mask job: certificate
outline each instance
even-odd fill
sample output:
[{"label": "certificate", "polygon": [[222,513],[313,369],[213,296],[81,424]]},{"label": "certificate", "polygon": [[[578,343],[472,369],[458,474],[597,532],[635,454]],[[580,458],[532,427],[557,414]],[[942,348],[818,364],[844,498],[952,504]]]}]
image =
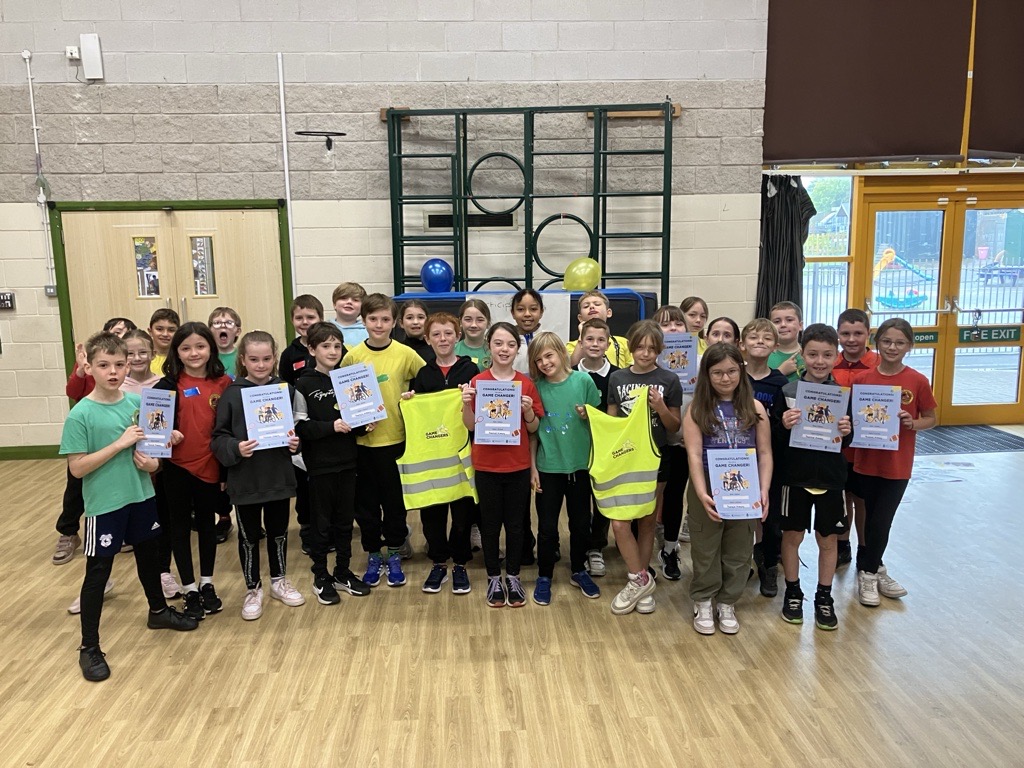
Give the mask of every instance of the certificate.
[{"label": "certificate", "polygon": [[752,448],[706,450],[707,454],[711,487],[708,491],[714,500],[717,513],[723,520],[758,519],[762,518],[761,497],[756,451]]},{"label": "certificate", "polygon": [[172,453],[171,436],[173,428],[177,391],[147,388],[142,388],[140,395],[141,399],[138,424],[145,431],[145,438],[136,445],[137,451],[154,458],[170,458]]},{"label": "certificate", "polygon": [[694,394],[698,371],[698,364],[697,339],[696,335],[688,333],[673,333],[664,335],[664,349],[657,359],[659,366],[677,375],[679,379],[684,394]]},{"label": "certificate", "polygon": [[867,385],[854,384],[852,398],[853,439],[851,443],[851,447],[895,451],[899,449],[899,434],[900,424],[898,415],[901,408],[902,386]]},{"label": "certificate", "polygon": [[386,419],[388,415],[384,406],[378,381],[372,364],[357,364],[330,371],[330,375],[341,419],[353,428]]},{"label": "certificate", "polygon": [[840,452],[842,447],[842,438],[838,429],[838,420],[847,414],[851,389],[834,385],[816,384],[801,380],[797,383],[797,393],[795,405],[801,412],[801,419],[791,430],[789,447],[836,453]]},{"label": "certificate", "polygon": [[484,445],[519,445],[521,441],[521,419],[522,389],[520,381],[500,381],[478,380],[476,384],[476,397],[474,443]]},{"label": "certificate", "polygon": [[287,383],[282,383],[242,388],[241,393],[248,439],[258,441],[255,451],[288,446],[290,440],[295,434],[293,414],[289,397],[289,389]]}]

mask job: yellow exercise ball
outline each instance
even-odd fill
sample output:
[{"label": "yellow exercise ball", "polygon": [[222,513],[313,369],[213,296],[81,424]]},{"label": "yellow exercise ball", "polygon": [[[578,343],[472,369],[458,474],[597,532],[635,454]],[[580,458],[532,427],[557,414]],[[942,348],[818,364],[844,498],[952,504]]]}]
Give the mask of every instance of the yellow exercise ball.
[{"label": "yellow exercise ball", "polygon": [[601,277],[601,268],[597,261],[588,257],[582,257],[571,262],[567,267],[564,274],[563,283],[564,289],[568,291],[582,291],[593,290],[599,285]]}]

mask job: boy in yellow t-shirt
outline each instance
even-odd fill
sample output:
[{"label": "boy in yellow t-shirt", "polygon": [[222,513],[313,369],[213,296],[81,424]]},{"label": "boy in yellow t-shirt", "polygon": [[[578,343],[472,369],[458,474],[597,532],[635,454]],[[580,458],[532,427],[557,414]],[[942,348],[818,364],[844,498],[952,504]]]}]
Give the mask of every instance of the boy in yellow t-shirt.
[{"label": "boy in yellow t-shirt", "polygon": [[[582,294],[578,302],[579,309],[578,320],[578,336],[582,337],[583,325],[587,320],[598,319],[607,323],[612,314],[608,298],[600,290],[591,290]],[[609,362],[618,368],[625,368],[632,364],[633,360],[625,338],[618,336],[610,336],[608,347],[605,355]],[[577,367],[585,355],[584,351],[578,344],[577,340],[572,340],[566,345],[572,367]]]}]

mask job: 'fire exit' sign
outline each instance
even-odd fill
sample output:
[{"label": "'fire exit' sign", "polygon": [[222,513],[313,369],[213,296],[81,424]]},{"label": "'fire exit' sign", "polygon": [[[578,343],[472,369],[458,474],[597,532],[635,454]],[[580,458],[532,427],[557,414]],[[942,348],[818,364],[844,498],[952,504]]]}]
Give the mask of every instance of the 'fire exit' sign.
[{"label": "'fire exit' sign", "polygon": [[1012,342],[1019,341],[1021,337],[1021,326],[1015,325],[1013,326],[984,326],[976,328],[968,327],[959,328],[959,343]]}]

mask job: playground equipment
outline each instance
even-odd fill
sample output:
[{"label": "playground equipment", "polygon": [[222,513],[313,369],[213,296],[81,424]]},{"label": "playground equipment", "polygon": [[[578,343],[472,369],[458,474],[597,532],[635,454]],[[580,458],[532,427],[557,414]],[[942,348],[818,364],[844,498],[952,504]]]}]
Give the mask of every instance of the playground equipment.
[{"label": "playground equipment", "polygon": [[929,296],[916,288],[928,282],[934,282],[934,278],[898,256],[893,248],[885,248],[873,269],[873,281],[876,286],[874,298],[877,303],[889,309],[898,310],[908,310],[920,306],[929,300]]}]

